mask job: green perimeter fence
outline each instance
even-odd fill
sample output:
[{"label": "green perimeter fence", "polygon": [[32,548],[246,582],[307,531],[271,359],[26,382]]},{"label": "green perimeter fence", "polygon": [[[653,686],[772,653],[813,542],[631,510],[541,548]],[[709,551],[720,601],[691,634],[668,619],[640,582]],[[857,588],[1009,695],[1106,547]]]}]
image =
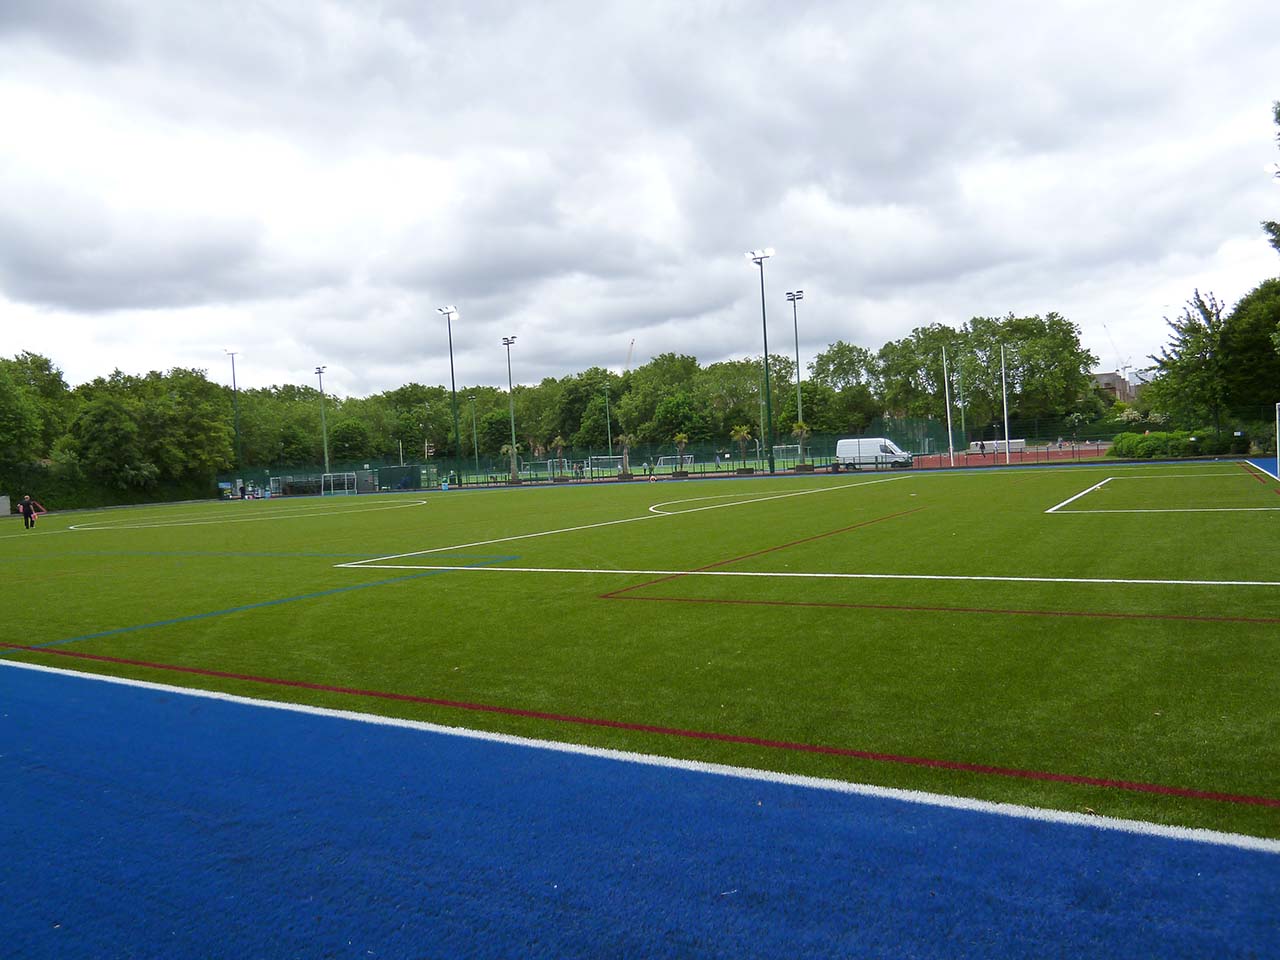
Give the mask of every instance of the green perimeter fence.
[{"label": "green perimeter fence", "polygon": [[[257,495],[299,495],[345,492],[363,492],[434,489],[446,482],[454,486],[501,485],[513,481],[510,456],[473,451],[461,457],[433,457],[426,461],[402,463],[399,458],[373,458],[332,463],[329,472],[336,478],[326,485],[320,465],[256,467],[218,475],[224,497],[238,495],[240,486]],[[769,449],[753,436],[749,441],[691,442],[679,450],[674,442],[634,444],[624,452],[618,447],[574,447],[518,453],[517,477],[520,483],[567,483],[653,477],[728,475],[769,471]],[[839,435],[814,435],[805,439],[802,459],[797,437],[778,437],[773,449],[775,472],[832,471],[837,441],[846,437],[885,437],[924,461],[948,455],[946,424],[927,419],[879,418],[863,429]],[[1011,462],[1022,463],[1102,456],[1115,429],[1088,431],[1065,420],[1011,421]],[[953,426],[952,447],[958,457],[975,456],[981,442],[991,464],[998,449],[1003,462],[1003,423],[977,428]],[[355,474],[355,481],[341,479],[344,474]]]}]

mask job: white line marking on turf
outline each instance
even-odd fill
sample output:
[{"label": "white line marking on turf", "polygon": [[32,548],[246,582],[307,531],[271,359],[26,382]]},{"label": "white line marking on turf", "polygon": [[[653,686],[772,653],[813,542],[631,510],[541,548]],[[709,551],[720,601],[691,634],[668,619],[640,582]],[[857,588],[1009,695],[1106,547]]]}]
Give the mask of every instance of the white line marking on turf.
[{"label": "white line marking on turf", "polygon": [[1056,512],[1063,507],[1088,494],[1097,490],[1115,478],[1113,477],[1107,477],[1098,483],[1092,486],[1070,498],[1052,507],[1045,511],[1046,514],[1051,514]]},{"label": "white line marking on turf", "polygon": [[439,547],[334,565],[338,568],[358,568],[372,565],[385,566],[384,561],[394,560],[445,552],[454,552],[470,548],[574,532],[683,514],[743,505],[777,499],[853,488],[905,479],[908,474],[876,480],[841,484],[799,491],[793,491],[736,501],[732,503],[710,505],[672,513],[648,513],[644,515],[575,526]]},{"label": "white line marking on turf", "polygon": [[250,517],[241,517],[233,518],[223,517],[200,520],[177,520],[150,522],[132,522],[116,523],[106,522],[78,524],[71,525],[66,529],[80,531],[101,531],[124,530],[201,525],[210,525],[292,519],[301,517],[328,516],[357,513],[365,513],[425,505],[429,504],[427,500],[414,500],[408,502],[373,505],[361,508],[341,510],[298,511]]},{"label": "white line marking on turf", "polygon": [[0,659],[0,666],[77,678],[255,707],[420,731],[438,735],[480,740],[515,746],[739,779],[783,784],[798,787],[1013,818],[1178,840],[1280,855],[1280,840],[1195,828],[1181,827],[939,794],[696,761],[509,735],[308,705],[256,699],[219,692],[55,668]]},{"label": "white line marking on turf", "polygon": [[433,570],[478,573],[530,573],[679,577],[726,577],[873,580],[944,581],[1076,584],[1185,586],[1247,586],[1280,587],[1280,581],[1224,580],[1187,580],[963,575],[896,574],[820,572],[700,570],[615,569],[445,565],[373,563],[369,561],[358,561],[335,566],[399,570]]},{"label": "white line marking on turf", "polygon": [[1057,512],[1064,514],[1108,514],[1174,513],[1203,512],[1271,512],[1280,511],[1279,507],[1224,508],[1123,508],[1079,510],[1062,510]]},{"label": "white line marking on turf", "polygon": [[1125,508],[1082,510],[1063,510],[1062,508],[1083,497],[1098,490],[1106,484],[1115,480],[1154,479],[1201,479],[1207,477],[1233,477],[1248,478],[1249,474],[1243,472],[1231,471],[1215,473],[1206,472],[1191,474],[1146,474],[1109,476],[1098,483],[1063,501],[1044,511],[1047,514],[1059,513],[1086,514],[1121,513],[1175,513],[1198,512],[1269,512],[1280,511],[1280,507],[1222,508]]}]

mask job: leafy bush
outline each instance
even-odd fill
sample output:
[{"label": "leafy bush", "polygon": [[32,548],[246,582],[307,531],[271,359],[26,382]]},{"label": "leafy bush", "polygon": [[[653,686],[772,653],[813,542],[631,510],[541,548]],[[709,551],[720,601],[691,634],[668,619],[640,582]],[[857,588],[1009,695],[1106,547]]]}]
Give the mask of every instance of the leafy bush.
[{"label": "leafy bush", "polygon": [[1250,442],[1247,432],[1243,431],[1239,438],[1228,433],[1217,436],[1210,430],[1192,431],[1161,431],[1138,434],[1130,432],[1117,434],[1108,452],[1109,456],[1132,459],[1182,458],[1190,457],[1248,453]]}]

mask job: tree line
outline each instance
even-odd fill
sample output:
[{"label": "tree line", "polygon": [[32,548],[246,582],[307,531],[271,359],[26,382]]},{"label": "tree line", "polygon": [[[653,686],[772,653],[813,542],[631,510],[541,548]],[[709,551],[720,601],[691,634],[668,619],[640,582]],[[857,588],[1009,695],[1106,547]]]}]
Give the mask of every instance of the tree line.
[{"label": "tree line", "polygon": [[[1081,425],[1114,416],[1118,429],[1138,421],[1224,429],[1232,422],[1262,420],[1280,385],[1280,279],[1264,282],[1229,311],[1213,296],[1193,295],[1181,316],[1169,321],[1171,342],[1153,359],[1152,381],[1138,403],[1113,408],[1114,399],[1094,386],[1089,373],[1098,359],[1080,344],[1080,328],[1059,314],[973,318],[959,326],[925,325],[875,351],[837,339],[808,364],[797,396],[794,359],[772,354],[769,361],[774,437],[785,444],[801,419],[813,435],[856,435],[878,416],[946,419],[946,391],[975,432],[1002,417],[1002,369],[1013,419],[1070,418]],[[211,484],[217,472],[315,466],[323,462],[320,392],[311,386],[289,384],[238,391],[209,380],[204,370],[181,368],[135,376],[117,371],[71,389],[50,358],[28,352],[0,360],[0,466],[39,464],[52,474],[117,491],[143,492]],[[607,450],[610,443],[669,444],[676,439],[729,445],[731,438],[764,437],[763,364],[760,356],[701,365],[693,356],[665,353],[622,375],[601,367],[513,389],[517,444],[523,456],[538,456],[564,448]],[[335,463],[371,460],[490,457],[509,451],[510,423],[507,391],[489,385],[464,386],[457,391],[460,436],[455,437],[452,399],[446,386],[413,383],[364,397],[324,397],[329,453]]]}]

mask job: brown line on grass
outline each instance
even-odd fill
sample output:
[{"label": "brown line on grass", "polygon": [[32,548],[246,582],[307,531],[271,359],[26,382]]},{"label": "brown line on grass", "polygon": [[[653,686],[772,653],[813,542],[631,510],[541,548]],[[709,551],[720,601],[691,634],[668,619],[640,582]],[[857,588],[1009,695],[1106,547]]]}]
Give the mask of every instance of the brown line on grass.
[{"label": "brown line on grass", "polygon": [[[1268,479],[1259,471],[1258,471],[1245,461],[1237,461],[1237,463],[1247,474],[1255,479],[1259,482],[1265,485],[1268,483]],[[1275,491],[1280,493],[1280,490]]]},{"label": "brown line on grass", "polygon": [[[744,560],[850,531],[877,523],[913,514],[927,508],[922,506],[862,521],[839,529],[818,534],[775,546],[769,547],[746,554],[714,562],[688,571],[688,573],[696,573],[735,563]],[[600,595],[600,599],[612,599],[622,594],[686,576],[686,572],[668,575],[646,582],[626,587]]]},{"label": "brown line on grass", "polygon": [[1176,621],[1266,624],[1280,624],[1280,618],[1136,613],[1093,611],[1061,611],[1006,608],[962,607],[829,601],[807,601],[690,597],[628,596],[611,596],[610,599],[684,603],[781,606],[847,609],[865,609],[907,612],[950,613],[999,615]]},{"label": "brown line on grass", "polygon": [[449,700],[409,694],[369,690],[301,681],[241,674],[196,667],[157,663],[75,651],[0,642],[0,648],[32,653],[283,687],[502,715],[692,739],[836,756],[852,759],[931,768],[959,772],[1096,787],[1239,804],[1280,808],[1280,798],[1238,794],[1158,784],[887,753],[710,731],[702,731],[606,719],[575,716],[527,709]]}]

